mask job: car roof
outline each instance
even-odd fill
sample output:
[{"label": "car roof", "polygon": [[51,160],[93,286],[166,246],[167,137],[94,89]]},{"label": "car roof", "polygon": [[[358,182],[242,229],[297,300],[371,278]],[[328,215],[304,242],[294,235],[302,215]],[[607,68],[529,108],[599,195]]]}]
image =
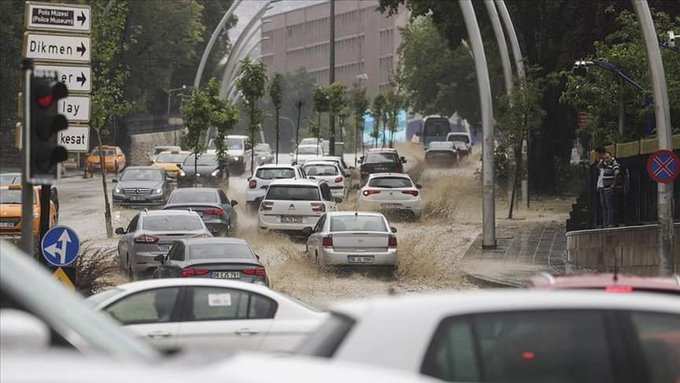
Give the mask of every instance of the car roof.
[{"label": "car roof", "polygon": [[329,217],[342,216],[351,216],[355,215],[364,216],[376,216],[385,218],[383,214],[378,212],[362,211],[335,211],[333,212],[328,212],[325,214]]},{"label": "car roof", "polygon": [[256,166],[256,171],[260,169],[279,168],[294,168],[298,166],[299,165],[283,164],[264,164],[266,165],[261,165],[257,167]]},{"label": "car roof", "polygon": [[314,159],[312,160],[307,161],[301,166],[305,167],[309,165],[324,165],[333,166],[337,167],[338,165],[336,162],[327,160]]},{"label": "car roof", "polygon": [[680,275],[675,275],[672,277],[647,277],[617,274],[616,277],[611,273],[590,273],[588,274],[574,275],[559,277],[554,277],[549,274],[542,274],[531,279],[532,287],[550,289],[587,289],[613,287],[630,287],[633,289],[659,290],[674,291],[680,293]]},{"label": "car roof", "polygon": [[197,215],[197,213],[193,211],[187,210],[182,210],[180,209],[176,210],[169,209],[165,210],[145,210],[141,212],[143,215],[150,216],[157,216],[178,215]]},{"label": "car roof", "polygon": [[373,173],[369,175],[369,179],[376,178],[387,177],[391,177],[406,178],[411,180],[411,177],[406,173],[400,173],[389,172],[385,173]]},{"label": "car roof", "polygon": [[141,291],[149,289],[177,286],[206,286],[213,287],[234,288],[271,295],[276,292],[264,286],[252,283],[233,280],[202,278],[164,278],[160,279],[153,279],[131,282],[112,287],[129,292]]},{"label": "car roof", "polygon": [[221,189],[216,188],[204,187],[191,187],[187,188],[178,188],[173,191],[173,195],[175,193],[180,193],[184,194],[185,193],[206,192],[212,192],[216,193]]},{"label": "car roof", "polygon": [[279,180],[275,180],[270,183],[270,187],[273,186],[284,186],[288,185],[295,186],[319,186],[319,182],[317,180],[305,179],[283,179]]},{"label": "car roof", "polygon": [[162,171],[162,170],[156,167],[152,166],[129,166],[125,168],[124,171],[131,170],[149,170]]},{"label": "car roof", "polygon": [[249,139],[249,136],[245,135],[227,135],[226,137],[227,139],[232,138],[245,139]]},{"label": "car roof", "polygon": [[316,148],[320,146],[316,144],[303,144],[298,146],[301,148],[302,147],[312,147]]},{"label": "car roof", "polygon": [[368,151],[368,153],[395,153],[398,151],[394,148],[370,148]]},{"label": "car roof", "polygon": [[249,246],[247,241],[239,238],[223,237],[210,237],[208,238],[188,238],[179,240],[188,245],[209,244],[241,244]]}]

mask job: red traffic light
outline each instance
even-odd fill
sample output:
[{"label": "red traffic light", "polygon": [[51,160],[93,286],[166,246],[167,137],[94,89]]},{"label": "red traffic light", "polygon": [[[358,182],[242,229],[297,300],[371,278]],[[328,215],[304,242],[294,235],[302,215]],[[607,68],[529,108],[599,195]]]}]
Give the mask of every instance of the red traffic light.
[{"label": "red traffic light", "polygon": [[52,104],[54,97],[51,95],[46,95],[48,96],[39,97],[37,98],[37,102],[40,106],[44,108],[48,107]]}]

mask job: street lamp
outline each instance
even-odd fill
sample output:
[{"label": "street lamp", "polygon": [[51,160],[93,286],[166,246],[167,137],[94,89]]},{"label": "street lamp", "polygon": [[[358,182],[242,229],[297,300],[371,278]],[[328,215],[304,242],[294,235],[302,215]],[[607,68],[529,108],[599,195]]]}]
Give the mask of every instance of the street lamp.
[{"label": "street lamp", "polygon": [[[171,105],[172,95],[173,93],[182,91],[187,89],[191,89],[192,87],[183,84],[180,88],[178,88],[170,89],[166,91],[168,95],[167,102],[167,122],[169,128],[170,126],[170,119]],[[174,133],[174,145],[177,145],[177,132],[175,128]]]},{"label": "street lamp", "polygon": [[[240,54],[237,56],[238,58],[233,67],[229,71],[229,75],[224,78],[229,80],[224,80],[223,83],[228,84],[226,94],[228,99],[234,99],[236,91],[235,83],[238,76],[238,70],[242,59],[251,55],[255,49],[257,47],[264,41],[270,40],[271,37],[265,36],[252,45],[245,54]],[[242,48],[246,48],[245,44]]]}]

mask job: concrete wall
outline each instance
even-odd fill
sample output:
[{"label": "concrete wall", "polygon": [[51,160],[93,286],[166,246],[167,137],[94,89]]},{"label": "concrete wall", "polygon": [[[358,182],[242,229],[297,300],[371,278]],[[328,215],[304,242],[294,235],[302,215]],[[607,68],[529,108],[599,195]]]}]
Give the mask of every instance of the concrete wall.
[{"label": "concrete wall", "polygon": [[[595,271],[612,271],[616,260],[621,271],[632,274],[641,275],[654,275],[658,274],[657,241],[658,225],[644,225],[612,228],[575,231],[566,233],[568,261],[571,266],[578,269],[585,269]],[[675,271],[680,273],[680,223],[676,223],[674,234],[674,255]]]},{"label": "concrete wall", "polygon": [[145,165],[149,164],[148,155],[156,145],[175,145],[175,137],[177,137],[177,143],[179,143],[183,133],[181,129],[176,131],[171,131],[151,133],[131,135],[130,138],[130,150],[127,156],[128,165]]}]

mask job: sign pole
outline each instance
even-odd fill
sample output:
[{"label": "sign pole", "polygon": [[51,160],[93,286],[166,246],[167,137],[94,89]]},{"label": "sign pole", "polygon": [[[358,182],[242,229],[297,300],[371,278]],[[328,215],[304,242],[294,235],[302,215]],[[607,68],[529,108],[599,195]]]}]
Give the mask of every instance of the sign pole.
[{"label": "sign pole", "polygon": [[30,157],[30,140],[31,134],[30,130],[31,118],[31,87],[33,68],[33,62],[29,59],[24,59],[22,65],[22,69],[24,73],[24,116],[22,138],[23,161],[22,174],[22,204],[21,247],[24,252],[32,255],[34,246],[33,241],[32,225],[33,219],[33,188],[28,182],[31,176],[30,171],[31,160]]}]

